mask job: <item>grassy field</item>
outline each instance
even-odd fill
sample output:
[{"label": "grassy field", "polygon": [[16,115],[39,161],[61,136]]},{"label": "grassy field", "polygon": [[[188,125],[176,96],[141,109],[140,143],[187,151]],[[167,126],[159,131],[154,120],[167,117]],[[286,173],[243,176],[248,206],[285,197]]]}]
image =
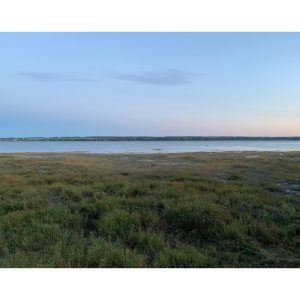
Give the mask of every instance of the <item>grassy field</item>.
[{"label": "grassy field", "polygon": [[135,155],[25,154],[0,155],[0,267],[300,267],[300,153],[248,153],[214,153]]}]

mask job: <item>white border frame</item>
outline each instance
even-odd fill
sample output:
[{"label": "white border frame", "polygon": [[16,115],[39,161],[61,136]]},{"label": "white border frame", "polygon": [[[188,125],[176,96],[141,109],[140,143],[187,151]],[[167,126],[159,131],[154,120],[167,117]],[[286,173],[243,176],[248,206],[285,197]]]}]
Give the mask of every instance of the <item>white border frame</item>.
[{"label": "white border frame", "polygon": [[299,17],[300,3],[296,0],[195,0],[66,0],[0,0],[0,31],[181,31],[300,31],[300,22]]},{"label": "white border frame", "polygon": [[[245,0],[211,0],[207,1],[191,0],[180,1],[176,0],[83,0],[0,0],[0,31],[81,31],[180,31],[240,31],[300,31],[299,1],[293,0]],[[97,299],[99,295],[107,299],[147,299],[151,300],[162,299],[245,299],[287,299],[291,300],[299,298],[299,283],[300,273],[299,269],[160,269],[74,269],[70,270],[60,269],[1,269],[0,273],[1,295],[2,299]]]}]

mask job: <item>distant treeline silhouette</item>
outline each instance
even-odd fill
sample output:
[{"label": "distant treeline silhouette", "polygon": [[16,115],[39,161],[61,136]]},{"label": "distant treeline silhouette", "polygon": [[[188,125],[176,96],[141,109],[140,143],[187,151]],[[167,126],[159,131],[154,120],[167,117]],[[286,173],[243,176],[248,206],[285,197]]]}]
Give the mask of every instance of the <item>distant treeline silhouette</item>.
[{"label": "distant treeline silhouette", "polygon": [[261,141],[290,140],[300,140],[300,136],[282,137],[267,137],[261,136],[257,137],[241,136],[165,136],[161,137],[149,136],[86,136],[84,137],[27,137],[23,138],[19,137],[14,137],[0,138],[0,141],[236,141],[250,141],[248,140],[257,141]]}]

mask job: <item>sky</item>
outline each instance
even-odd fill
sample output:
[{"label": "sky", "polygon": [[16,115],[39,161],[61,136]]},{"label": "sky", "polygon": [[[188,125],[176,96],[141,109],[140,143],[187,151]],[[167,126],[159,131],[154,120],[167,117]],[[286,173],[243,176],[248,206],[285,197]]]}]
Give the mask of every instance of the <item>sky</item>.
[{"label": "sky", "polygon": [[0,137],[69,136],[162,136],[168,135],[211,136],[300,136],[300,33],[0,33]]}]

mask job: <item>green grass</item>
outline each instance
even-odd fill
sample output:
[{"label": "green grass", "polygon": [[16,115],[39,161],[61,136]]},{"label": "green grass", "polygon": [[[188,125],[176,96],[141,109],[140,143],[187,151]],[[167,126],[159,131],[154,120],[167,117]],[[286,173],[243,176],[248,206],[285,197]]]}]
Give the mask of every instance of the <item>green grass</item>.
[{"label": "green grass", "polygon": [[300,152],[290,153],[257,153],[253,156],[248,153],[205,153],[157,155],[86,155],[78,154],[0,155],[0,267],[194,267],[300,267]]}]

